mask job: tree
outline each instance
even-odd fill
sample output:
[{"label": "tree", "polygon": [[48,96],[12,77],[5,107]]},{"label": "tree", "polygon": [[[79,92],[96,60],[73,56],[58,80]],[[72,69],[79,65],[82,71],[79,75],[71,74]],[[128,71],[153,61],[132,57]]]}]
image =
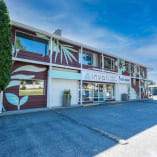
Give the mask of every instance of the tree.
[{"label": "tree", "polygon": [[3,92],[8,84],[9,84],[11,77],[12,58],[12,50],[11,33],[11,24],[9,15],[7,7],[4,1],[5,0],[0,0],[0,91],[1,95],[0,100],[0,112],[1,112]]}]

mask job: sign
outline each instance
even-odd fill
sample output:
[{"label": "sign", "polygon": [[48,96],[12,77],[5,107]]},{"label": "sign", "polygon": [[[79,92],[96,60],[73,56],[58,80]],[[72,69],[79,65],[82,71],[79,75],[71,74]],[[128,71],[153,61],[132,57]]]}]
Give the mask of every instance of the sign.
[{"label": "sign", "polygon": [[119,83],[124,83],[129,84],[131,79],[130,76],[119,75]]},{"label": "sign", "polygon": [[119,83],[123,83],[127,84],[130,83],[130,77],[128,76],[120,75],[107,72],[102,72],[90,70],[83,70],[82,73],[82,80],[91,81],[100,82],[104,82]]},{"label": "sign", "polygon": [[92,81],[99,82],[107,82],[118,83],[118,75],[110,73],[104,72],[93,71],[92,69],[92,71],[88,70],[83,70],[82,73],[82,80]]}]

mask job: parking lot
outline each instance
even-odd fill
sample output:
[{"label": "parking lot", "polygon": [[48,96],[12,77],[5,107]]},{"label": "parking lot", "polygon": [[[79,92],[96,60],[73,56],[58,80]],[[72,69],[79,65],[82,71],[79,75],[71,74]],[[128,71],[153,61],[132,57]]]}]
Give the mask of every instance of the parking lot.
[{"label": "parking lot", "polygon": [[107,132],[121,139],[127,140],[151,128],[157,124],[157,101],[145,101],[143,102],[129,102],[105,104],[96,106],[86,107],[79,107],[54,110],[58,112],[57,113],[53,111],[47,111],[17,115],[5,116],[0,117],[0,157],[28,157],[32,156],[39,157],[50,157],[55,156],[59,157],[63,156],[67,157],[84,156],[86,157],[91,156],[95,156],[119,144],[112,139],[105,136],[91,129],[96,128],[103,131]]}]

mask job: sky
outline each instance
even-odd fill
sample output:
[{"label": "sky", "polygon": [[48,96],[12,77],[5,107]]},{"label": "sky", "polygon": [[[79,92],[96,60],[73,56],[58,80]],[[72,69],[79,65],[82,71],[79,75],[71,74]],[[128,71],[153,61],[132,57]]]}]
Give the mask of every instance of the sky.
[{"label": "sky", "polygon": [[157,10],[156,8],[157,4],[157,0],[28,0],[24,1],[18,0],[5,0],[8,7],[11,19],[29,25],[42,29],[48,32],[54,32],[58,28],[62,29],[62,33],[64,37],[80,42],[81,42],[96,48],[101,49],[106,52],[132,60],[153,68],[153,71],[149,71],[149,78],[157,82]]}]

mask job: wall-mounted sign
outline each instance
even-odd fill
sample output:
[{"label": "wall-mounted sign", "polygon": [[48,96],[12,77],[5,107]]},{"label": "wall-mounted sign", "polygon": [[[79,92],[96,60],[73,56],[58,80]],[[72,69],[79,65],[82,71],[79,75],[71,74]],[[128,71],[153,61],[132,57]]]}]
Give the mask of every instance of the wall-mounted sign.
[{"label": "wall-mounted sign", "polygon": [[90,81],[103,82],[107,82],[118,83],[118,75],[110,73],[104,72],[93,71],[87,70],[83,70],[82,73],[82,79],[85,80]]},{"label": "wall-mounted sign", "polygon": [[124,83],[129,84],[131,79],[130,76],[119,75],[119,83]]},{"label": "wall-mounted sign", "polygon": [[82,73],[82,80],[91,81],[100,82],[104,82],[119,83],[123,83],[127,84],[130,83],[130,77],[128,76],[120,75],[106,72],[102,72],[90,70],[83,70]]}]

